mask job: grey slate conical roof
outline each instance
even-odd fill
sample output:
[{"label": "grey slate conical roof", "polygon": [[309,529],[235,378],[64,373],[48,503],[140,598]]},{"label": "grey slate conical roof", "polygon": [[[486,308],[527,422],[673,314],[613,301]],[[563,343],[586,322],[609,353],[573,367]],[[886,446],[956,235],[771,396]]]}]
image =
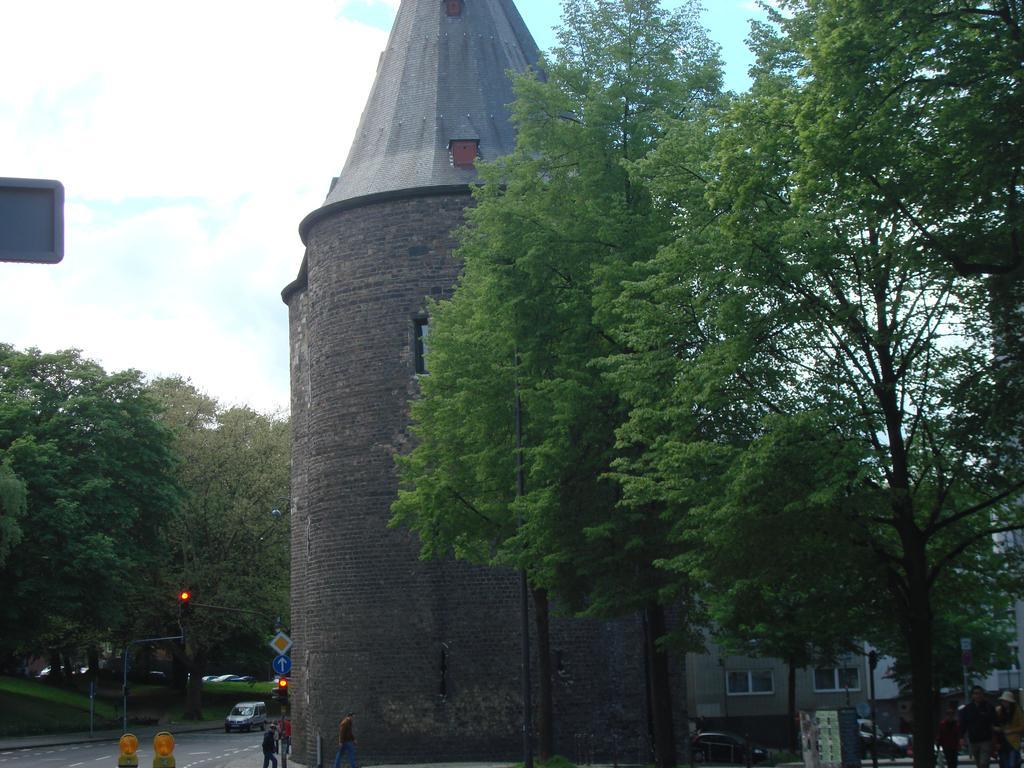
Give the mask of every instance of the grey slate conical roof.
[{"label": "grey slate conical roof", "polygon": [[451,18],[445,12],[445,0],[402,0],[386,49],[380,57],[376,78],[343,170],[333,184],[322,209],[370,195],[470,184],[476,177],[474,169],[453,167],[449,150],[450,140],[478,140],[480,158],[491,161],[512,151],[515,139],[507,108],[514,98],[507,70],[523,71],[537,62],[539,51],[512,0],[462,0],[462,14]]}]

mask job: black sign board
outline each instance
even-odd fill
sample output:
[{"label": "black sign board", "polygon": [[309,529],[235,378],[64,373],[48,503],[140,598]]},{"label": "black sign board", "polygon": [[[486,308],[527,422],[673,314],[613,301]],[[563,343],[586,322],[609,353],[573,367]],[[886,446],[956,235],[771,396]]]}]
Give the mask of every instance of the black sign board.
[{"label": "black sign board", "polygon": [[59,181],[33,179],[0,178],[0,261],[5,261],[55,264],[62,260],[64,253],[64,226],[63,221],[64,187]]}]

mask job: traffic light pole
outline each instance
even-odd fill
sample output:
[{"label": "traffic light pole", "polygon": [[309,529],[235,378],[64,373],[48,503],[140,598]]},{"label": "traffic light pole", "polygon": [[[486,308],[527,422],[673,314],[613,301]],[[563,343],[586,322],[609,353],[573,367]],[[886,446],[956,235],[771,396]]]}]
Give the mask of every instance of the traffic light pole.
[{"label": "traffic light pole", "polygon": [[123,676],[122,698],[123,712],[123,731],[127,732],[127,703],[128,689],[127,684],[128,654],[128,650],[131,645],[172,640],[184,640],[184,635],[161,637],[147,638],[129,641],[123,648],[122,662]]}]

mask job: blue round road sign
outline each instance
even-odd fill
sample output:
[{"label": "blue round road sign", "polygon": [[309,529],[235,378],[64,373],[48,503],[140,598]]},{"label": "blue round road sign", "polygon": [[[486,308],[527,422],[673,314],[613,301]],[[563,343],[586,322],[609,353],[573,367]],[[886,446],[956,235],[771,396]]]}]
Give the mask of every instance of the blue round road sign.
[{"label": "blue round road sign", "polygon": [[276,672],[281,675],[288,674],[292,666],[292,663],[290,657],[286,655],[278,655],[273,662],[273,667]]}]

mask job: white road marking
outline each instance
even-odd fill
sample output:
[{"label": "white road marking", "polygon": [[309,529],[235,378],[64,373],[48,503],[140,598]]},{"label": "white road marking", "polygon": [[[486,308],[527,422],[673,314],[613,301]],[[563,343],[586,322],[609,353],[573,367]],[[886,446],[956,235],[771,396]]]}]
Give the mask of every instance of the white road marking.
[{"label": "white road marking", "polygon": [[72,764],[67,768],[77,768],[77,766],[85,765],[84,764],[84,762],[80,762]]}]

